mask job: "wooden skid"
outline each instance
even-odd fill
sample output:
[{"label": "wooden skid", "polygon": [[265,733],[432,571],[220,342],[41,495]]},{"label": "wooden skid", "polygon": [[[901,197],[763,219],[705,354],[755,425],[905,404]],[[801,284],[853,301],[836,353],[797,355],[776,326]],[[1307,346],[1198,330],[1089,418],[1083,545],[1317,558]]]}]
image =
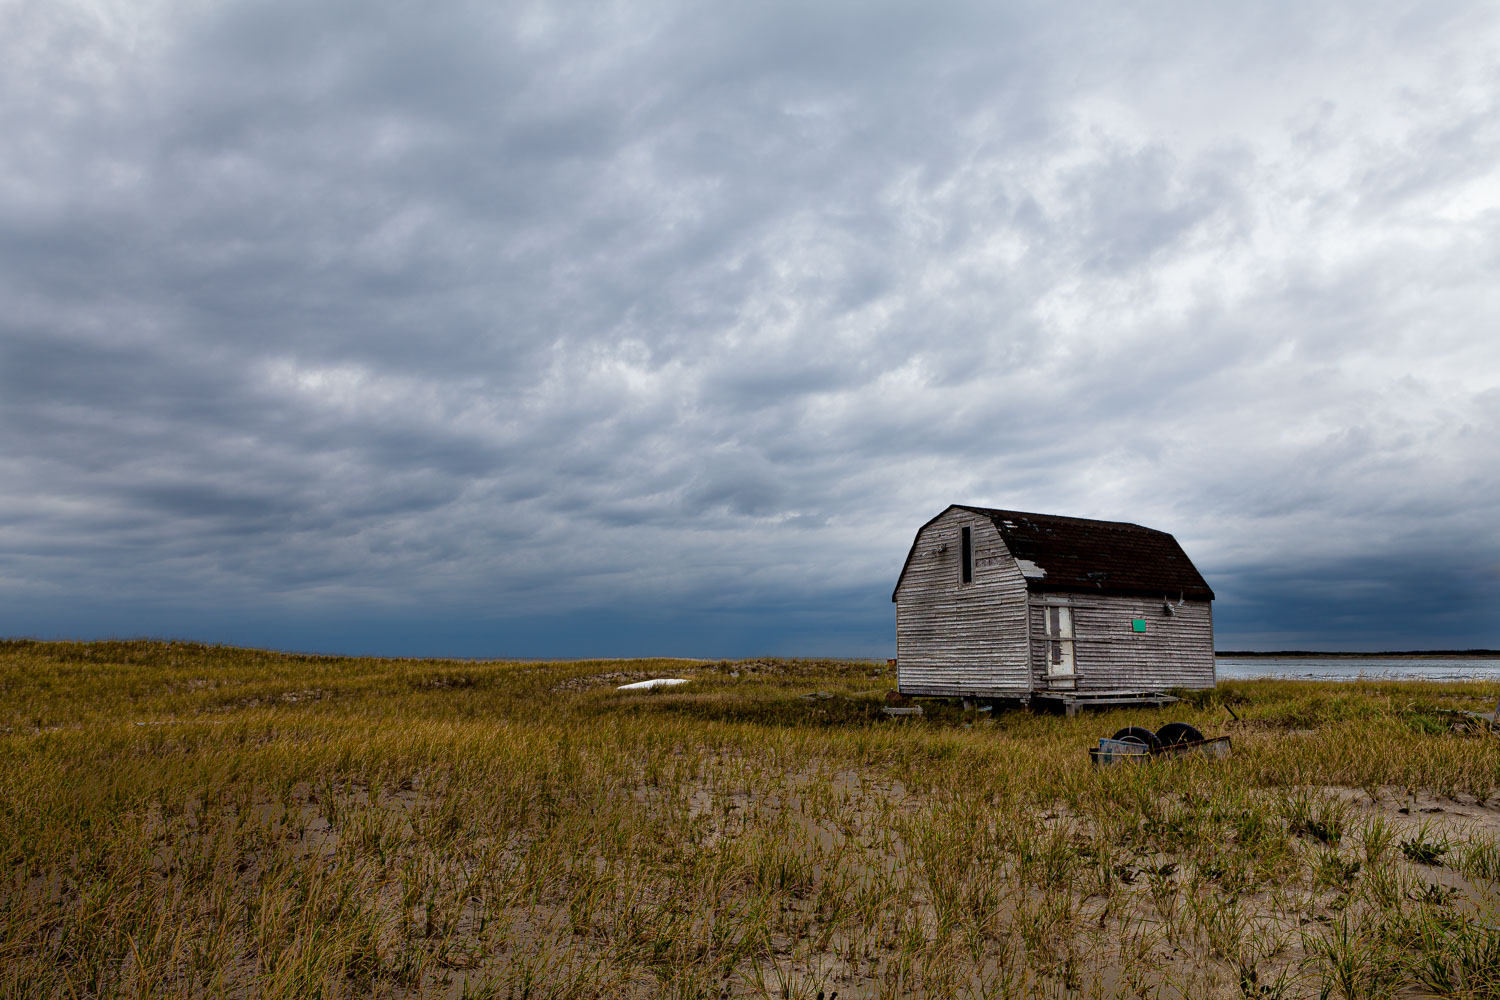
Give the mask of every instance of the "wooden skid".
[{"label": "wooden skid", "polygon": [[1111,690],[1095,691],[1054,691],[1038,691],[1032,694],[1033,701],[1049,701],[1062,704],[1068,716],[1074,716],[1079,707],[1103,706],[1119,706],[1124,705],[1162,707],[1177,701],[1177,697],[1158,691]]}]

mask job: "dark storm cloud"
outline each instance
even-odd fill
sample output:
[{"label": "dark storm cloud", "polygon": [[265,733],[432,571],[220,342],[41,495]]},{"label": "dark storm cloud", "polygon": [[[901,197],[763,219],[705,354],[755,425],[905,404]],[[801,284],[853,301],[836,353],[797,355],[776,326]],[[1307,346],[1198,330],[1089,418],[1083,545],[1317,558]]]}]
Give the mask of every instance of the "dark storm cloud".
[{"label": "dark storm cloud", "polygon": [[154,633],[378,652],[550,653],[783,651],[884,653],[890,642],[888,591],[914,528],[952,500],[1134,520],[1175,531],[1219,591],[1221,643],[1365,645],[1398,610],[1413,645],[1499,644],[1493,606],[1500,490],[1496,264],[1500,257],[1497,19],[1480,4],[1258,7],[827,4],[414,7],[324,2],[27,7],[0,52],[0,562],[1,630],[53,634]]}]

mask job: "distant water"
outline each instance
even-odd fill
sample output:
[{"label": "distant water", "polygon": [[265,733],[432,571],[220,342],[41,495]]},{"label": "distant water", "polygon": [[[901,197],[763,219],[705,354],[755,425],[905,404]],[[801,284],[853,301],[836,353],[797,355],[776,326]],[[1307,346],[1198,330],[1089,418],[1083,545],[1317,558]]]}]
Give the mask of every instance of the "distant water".
[{"label": "distant water", "polygon": [[1216,661],[1218,679],[1279,678],[1325,680],[1428,680],[1433,681],[1500,680],[1500,659],[1456,658],[1429,659],[1377,658],[1288,658],[1259,657],[1255,658],[1221,658]]}]

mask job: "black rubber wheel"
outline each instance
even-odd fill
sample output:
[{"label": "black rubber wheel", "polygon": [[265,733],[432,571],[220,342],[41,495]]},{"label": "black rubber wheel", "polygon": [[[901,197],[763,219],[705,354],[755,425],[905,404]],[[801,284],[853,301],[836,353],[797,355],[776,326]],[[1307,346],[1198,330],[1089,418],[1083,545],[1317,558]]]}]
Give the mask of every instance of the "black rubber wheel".
[{"label": "black rubber wheel", "polygon": [[1140,743],[1153,752],[1159,750],[1162,744],[1155,733],[1143,727],[1135,726],[1128,726],[1115,733],[1113,739],[1121,741]]},{"label": "black rubber wheel", "polygon": [[1183,723],[1170,723],[1160,728],[1155,734],[1162,745],[1166,747],[1188,743],[1201,742],[1204,738],[1201,732],[1191,725]]}]

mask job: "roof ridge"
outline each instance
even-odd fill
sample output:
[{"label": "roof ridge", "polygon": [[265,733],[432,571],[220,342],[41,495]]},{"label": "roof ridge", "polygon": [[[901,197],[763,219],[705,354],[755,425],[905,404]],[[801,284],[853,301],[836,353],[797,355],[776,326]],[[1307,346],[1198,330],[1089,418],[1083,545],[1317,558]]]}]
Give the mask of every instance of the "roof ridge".
[{"label": "roof ridge", "polygon": [[953,506],[990,516],[1003,516],[1009,518],[1032,518],[1051,521],[1068,521],[1099,525],[1126,527],[1161,534],[1169,533],[1132,522],[1081,517],[1069,515],[1051,514],[985,507],[968,504],[954,504]]}]

